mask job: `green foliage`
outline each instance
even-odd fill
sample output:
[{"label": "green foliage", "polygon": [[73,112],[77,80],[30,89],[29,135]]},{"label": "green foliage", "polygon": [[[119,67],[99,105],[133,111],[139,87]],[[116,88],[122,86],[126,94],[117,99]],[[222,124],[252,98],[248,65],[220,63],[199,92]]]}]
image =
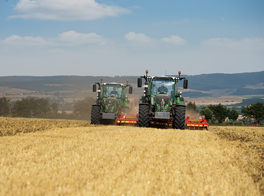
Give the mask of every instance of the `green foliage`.
[{"label": "green foliage", "polygon": [[237,126],[242,126],[243,124],[243,122],[241,121],[238,121],[234,122],[234,125]]},{"label": "green foliage", "polygon": [[213,113],[209,108],[203,107],[200,112],[201,115],[206,117],[204,118],[208,121],[212,119],[213,115]]},{"label": "green foliage", "polygon": [[207,107],[213,112],[213,114],[215,119],[219,121],[219,123],[222,123],[228,115],[228,111],[223,105],[219,104],[217,106],[211,105]]},{"label": "green foliage", "polygon": [[36,117],[40,115],[45,115],[51,111],[49,101],[46,99],[35,99],[31,98],[30,100],[30,104],[31,110],[32,111],[31,114]]},{"label": "green foliage", "polygon": [[236,121],[239,115],[237,111],[234,109],[233,110],[229,111],[231,110],[228,110],[228,118],[231,120]]},{"label": "green foliage", "polygon": [[12,112],[12,116],[15,117],[37,117],[45,115],[51,111],[49,103],[50,102],[46,99],[38,99],[31,98],[27,99],[17,100],[11,110]]},{"label": "green foliage", "polygon": [[219,121],[217,120],[213,121],[212,119],[210,122],[209,120],[209,125],[220,125]]},{"label": "green foliage", "polygon": [[224,122],[223,125],[226,126],[230,126],[234,125],[234,122],[232,121],[226,121],[228,122]]},{"label": "green foliage", "polygon": [[26,118],[32,117],[31,113],[31,109],[30,100],[28,99],[23,99],[21,100],[17,100],[13,106],[11,110],[13,118],[14,117],[28,117]]},{"label": "green foliage", "polygon": [[0,116],[8,116],[10,112],[10,101],[12,101],[8,98],[5,97],[1,98],[0,99]]},{"label": "green foliage", "polygon": [[248,119],[254,118],[259,124],[261,120],[264,119],[264,104],[259,102],[255,103],[257,104],[252,104],[249,106],[243,107],[242,112],[244,117]]},{"label": "green foliage", "polygon": [[34,117],[44,117],[50,113],[51,112],[51,108],[48,100],[46,99],[38,99],[31,98],[27,99],[17,100],[14,104],[11,110],[13,118],[14,117],[29,117],[27,118]]},{"label": "green foliage", "polygon": [[23,98],[22,100],[17,100],[11,108],[10,99],[3,97],[4,98],[0,98],[0,116],[5,116],[10,115],[13,117],[21,117],[32,118],[30,117],[38,118],[61,119],[79,119],[86,120],[90,119],[91,107],[95,100],[92,98],[86,98],[82,100],[78,101],[74,104],[74,112],[69,114],[64,111],[60,112],[59,111],[59,105],[55,102],[50,104],[49,99],[45,99],[41,98],[42,99],[28,98],[27,99]]}]

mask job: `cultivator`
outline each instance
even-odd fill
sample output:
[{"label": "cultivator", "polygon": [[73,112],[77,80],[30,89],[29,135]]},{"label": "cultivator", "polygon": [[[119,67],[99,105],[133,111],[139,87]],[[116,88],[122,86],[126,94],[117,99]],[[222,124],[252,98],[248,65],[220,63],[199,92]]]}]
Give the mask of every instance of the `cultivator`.
[{"label": "cultivator", "polygon": [[122,125],[137,126],[138,117],[135,115],[127,115],[123,113],[121,113],[121,114],[117,119],[116,117],[115,124],[118,125]]},{"label": "cultivator", "polygon": [[197,119],[189,118],[189,117],[188,115],[185,119],[185,129],[194,130],[208,130],[209,126],[209,124],[208,124],[206,119],[204,117],[201,119]]},{"label": "cultivator", "polygon": [[[185,129],[194,130],[207,130],[209,129],[209,125],[204,117],[201,119],[197,119],[189,118],[189,116],[188,115],[185,119]],[[121,115],[115,120],[115,124],[117,125],[130,126],[137,126],[138,120],[138,115],[127,115],[123,113],[121,113]],[[161,127],[165,127],[169,128],[173,127],[173,122],[161,122],[151,121],[150,124],[150,126]]]}]

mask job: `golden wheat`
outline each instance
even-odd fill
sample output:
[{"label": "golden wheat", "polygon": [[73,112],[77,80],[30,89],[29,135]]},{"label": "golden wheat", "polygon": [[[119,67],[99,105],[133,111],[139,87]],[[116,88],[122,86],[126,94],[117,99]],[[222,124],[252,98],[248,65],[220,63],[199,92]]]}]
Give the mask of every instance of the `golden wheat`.
[{"label": "golden wheat", "polygon": [[43,131],[48,129],[74,127],[85,127],[90,126],[90,123],[84,122],[85,121],[57,120],[40,119],[22,118],[14,118],[0,117],[0,136],[14,135],[18,133],[25,133],[39,131]]},{"label": "golden wheat", "polygon": [[[252,141],[245,141],[237,139],[231,140],[224,136],[224,132],[228,132],[229,127],[210,127],[210,131],[197,131],[113,126],[88,126],[90,127],[62,128],[52,128],[48,130],[12,136],[0,137],[0,195],[261,195],[263,179],[258,180],[254,179],[254,175],[259,175],[259,168],[262,164],[258,149],[248,147]],[[262,145],[258,143],[263,136],[263,128],[257,128],[251,131],[256,133],[254,143],[258,144],[258,148]],[[233,132],[243,132],[243,128],[234,128]]]}]

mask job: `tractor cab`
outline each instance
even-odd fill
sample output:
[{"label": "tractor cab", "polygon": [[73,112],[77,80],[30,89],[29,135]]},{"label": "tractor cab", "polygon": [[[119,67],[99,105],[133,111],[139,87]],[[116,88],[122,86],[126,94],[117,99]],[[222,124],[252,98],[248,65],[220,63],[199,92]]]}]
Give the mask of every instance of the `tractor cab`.
[{"label": "tractor cab", "polygon": [[154,77],[151,81],[150,89],[151,105],[155,105],[156,111],[168,111],[170,106],[173,102],[175,87],[175,83],[173,79],[169,77]]},{"label": "tractor cab", "polygon": [[115,84],[107,83],[109,84],[105,84],[103,87],[103,98],[107,98],[112,97],[112,98],[121,99],[122,97],[122,86],[119,84]]}]

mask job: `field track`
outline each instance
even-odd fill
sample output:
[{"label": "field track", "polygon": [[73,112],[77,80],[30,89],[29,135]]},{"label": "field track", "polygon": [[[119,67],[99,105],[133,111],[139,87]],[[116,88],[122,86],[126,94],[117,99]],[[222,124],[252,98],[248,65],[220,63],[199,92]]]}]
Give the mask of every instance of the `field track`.
[{"label": "field track", "polygon": [[[198,131],[112,126],[95,126],[80,122],[71,125],[63,126],[62,120],[58,126],[54,125],[46,126],[53,121],[36,120],[36,125],[26,119],[15,119],[21,121],[13,126],[19,127],[19,123],[28,123],[35,127],[34,132],[13,129],[14,136],[0,136],[0,195],[264,195],[264,189],[264,154],[264,127],[210,127],[209,131]],[[2,133],[9,133],[7,129],[12,130],[10,119],[0,117]],[[42,121],[46,128],[36,127]],[[24,124],[25,130],[29,126]],[[3,125],[4,120],[8,125]]]}]

